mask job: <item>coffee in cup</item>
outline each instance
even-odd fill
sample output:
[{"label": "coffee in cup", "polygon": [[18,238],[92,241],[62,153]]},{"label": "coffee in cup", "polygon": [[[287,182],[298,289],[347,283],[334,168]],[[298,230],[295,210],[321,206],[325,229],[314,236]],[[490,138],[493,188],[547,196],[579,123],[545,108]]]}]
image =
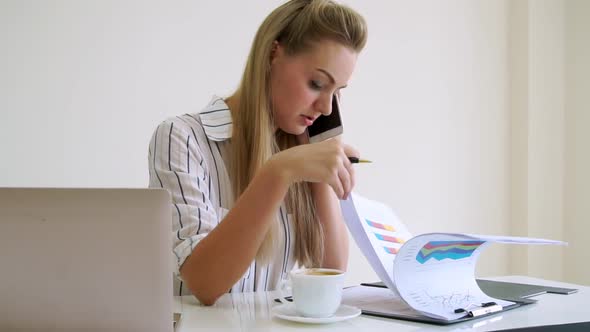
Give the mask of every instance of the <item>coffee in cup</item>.
[{"label": "coffee in cup", "polygon": [[305,273],[307,275],[338,275],[343,273],[339,271],[335,271],[316,269],[308,269],[310,270],[306,270]]},{"label": "coffee in cup", "polygon": [[[319,268],[311,268],[293,271],[289,274],[292,291],[292,297],[296,312],[300,315],[305,317],[320,318],[329,317],[333,315],[341,304],[342,296],[342,291],[345,275],[343,271],[333,269]],[[281,292],[286,284],[284,282],[281,286]],[[280,296],[283,302],[284,296]]]}]

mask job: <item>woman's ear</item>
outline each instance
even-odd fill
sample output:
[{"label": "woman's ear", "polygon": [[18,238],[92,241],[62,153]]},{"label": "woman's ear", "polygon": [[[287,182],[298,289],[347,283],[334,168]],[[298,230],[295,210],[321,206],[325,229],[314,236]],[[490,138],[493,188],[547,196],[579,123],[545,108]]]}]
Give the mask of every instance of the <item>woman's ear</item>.
[{"label": "woman's ear", "polygon": [[272,64],[279,54],[281,50],[280,49],[280,45],[277,40],[273,41],[270,54],[270,58],[271,64]]}]

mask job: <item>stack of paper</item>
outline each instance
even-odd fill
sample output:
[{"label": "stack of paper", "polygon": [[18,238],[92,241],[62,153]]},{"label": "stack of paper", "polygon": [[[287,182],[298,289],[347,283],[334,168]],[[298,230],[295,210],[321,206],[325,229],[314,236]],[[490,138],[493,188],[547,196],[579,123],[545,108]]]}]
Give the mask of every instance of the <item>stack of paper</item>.
[{"label": "stack of paper", "polygon": [[[378,301],[390,301],[399,310],[408,313],[416,312],[435,319],[450,321],[462,318],[472,309],[492,302],[502,307],[513,306],[513,302],[492,298],[481,291],[475,279],[475,267],[480,253],[492,242],[516,244],[567,244],[560,241],[528,238],[446,233],[431,233],[412,237],[405,226],[395,215],[392,210],[383,204],[369,200],[353,193],[341,205],[345,221],[357,244],[381,280],[391,291],[389,300],[382,298]],[[359,293],[347,292],[348,300],[347,304],[357,304],[349,301],[364,301]]]}]

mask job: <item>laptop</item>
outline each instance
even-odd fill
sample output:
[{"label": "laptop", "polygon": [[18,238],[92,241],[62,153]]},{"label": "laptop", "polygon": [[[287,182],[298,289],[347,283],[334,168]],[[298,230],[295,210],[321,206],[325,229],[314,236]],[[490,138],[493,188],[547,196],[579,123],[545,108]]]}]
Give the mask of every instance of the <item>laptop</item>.
[{"label": "laptop", "polygon": [[168,192],[162,189],[68,189],[38,188],[0,188],[0,330],[57,330],[72,329],[122,331],[173,331],[173,314],[170,198]]}]

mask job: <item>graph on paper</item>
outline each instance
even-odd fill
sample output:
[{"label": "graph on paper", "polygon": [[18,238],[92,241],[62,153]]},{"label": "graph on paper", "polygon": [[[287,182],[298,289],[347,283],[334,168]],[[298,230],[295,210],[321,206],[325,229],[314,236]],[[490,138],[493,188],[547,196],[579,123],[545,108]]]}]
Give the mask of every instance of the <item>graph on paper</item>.
[{"label": "graph on paper", "polygon": [[396,255],[399,251],[399,249],[391,247],[383,247],[386,253]]},{"label": "graph on paper", "polygon": [[423,246],[418,252],[415,259],[421,264],[423,264],[432,259],[439,261],[447,259],[454,260],[458,260],[470,257],[477,248],[482,245],[486,241],[430,241]]},{"label": "graph on paper", "polygon": [[380,240],[383,241],[400,244],[402,244],[405,242],[404,240],[400,238],[376,233],[374,233],[375,237]]},{"label": "graph on paper", "polygon": [[397,230],[391,225],[385,224],[367,219],[365,219],[366,223],[373,229],[373,234],[377,240],[389,243],[382,246],[385,252],[392,255],[396,255],[400,248],[390,246],[394,244],[401,246],[405,241],[405,240],[399,237],[380,233],[379,231],[383,231],[383,230],[391,232],[395,232]]},{"label": "graph on paper", "polygon": [[469,290],[465,290],[452,293],[434,295],[429,293],[427,290],[421,290],[417,292],[410,293],[414,301],[424,307],[437,307],[441,309],[448,309],[452,310],[466,307],[470,304],[475,303],[480,299],[476,296],[470,294]]},{"label": "graph on paper", "polygon": [[365,219],[366,223],[371,227],[378,229],[386,230],[388,231],[395,232],[396,230],[393,226],[369,220],[370,219]]}]

